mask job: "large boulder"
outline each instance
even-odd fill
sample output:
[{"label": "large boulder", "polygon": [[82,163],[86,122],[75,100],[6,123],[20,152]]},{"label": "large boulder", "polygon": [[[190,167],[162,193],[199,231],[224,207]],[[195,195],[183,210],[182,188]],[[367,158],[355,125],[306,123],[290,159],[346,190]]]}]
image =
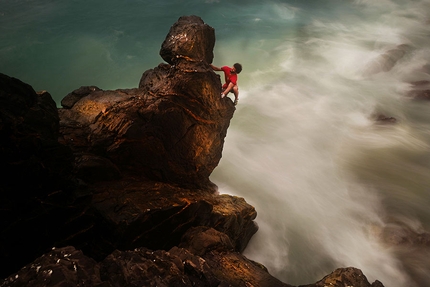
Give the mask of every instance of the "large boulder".
[{"label": "large boulder", "polygon": [[221,159],[223,146],[228,127],[234,111],[234,106],[229,98],[220,99],[221,82],[218,75],[213,72],[209,65],[213,59],[212,51],[215,41],[213,28],[206,25],[198,16],[180,17],[168,34],[160,52],[167,61],[176,65],[162,64],[145,72],[139,84],[139,88],[110,91],[103,91],[95,87],[82,87],[70,94],[62,101],[64,108],[59,110],[63,142],[71,148],[77,155],[90,153],[99,157],[104,157],[118,167],[122,173],[132,173],[160,181],[168,182],[184,186],[195,186],[200,187],[210,185],[209,176]]},{"label": "large boulder", "polygon": [[202,61],[208,63],[212,63],[213,57],[213,50],[215,43],[215,30],[211,27],[203,22],[203,20],[197,16],[185,16],[180,18],[171,28],[162,45],[160,52],[161,57],[169,64],[174,65],[182,59],[189,61],[197,62]]},{"label": "large boulder", "polygon": [[116,249],[127,250],[144,246],[153,250],[160,249],[167,250],[179,244],[183,235],[189,228],[201,226],[211,227],[229,236],[235,250],[239,252],[243,251],[258,228],[254,220],[257,215],[255,209],[242,198],[228,195],[219,195],[210,189],[193,189],[183,188],[160,182],[144,181],[138,178],[125,178],[121,180],[101,182],[92,187],[93,199],[92,206],[102,219],[96,227],[97,229],[92,240],[81,247],[86,253],[97,259],[103,258]]}]

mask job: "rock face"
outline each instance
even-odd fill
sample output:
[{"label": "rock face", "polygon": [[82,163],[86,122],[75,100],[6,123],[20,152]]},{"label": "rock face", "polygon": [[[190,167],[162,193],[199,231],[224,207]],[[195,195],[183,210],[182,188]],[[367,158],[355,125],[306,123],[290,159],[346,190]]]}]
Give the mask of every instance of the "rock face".
[{"label": "rock face", "polygon": [[46,286],[102,286],[106,287],[121,286],[139,287],[144,286],[202,286],[206,287],[229,286],[249,286],[290,287],[270,275],[264,267],[245,258],[234,250],[233,246],[228,236],[209,228],[191,229],[184,237],[185,241],[190,239],[190,243],[184,243],[179,247],[174,247],[168,251],[161,250],[153,251],[143,247],[128,251],[115,251],[100,262],[95,261],[72,247],[57,248],[42,256],[5,280],[2,286]]},{"label": "rock face", "polygon": [[0,166],[1,170],[0,193],[0,227],[1,233],[0,250],[2,266],[1,274],[5,276],[21,267],[25,262],[33,260],[35,256],[45,252],[47,243],[52,244],[65,235],[59,226],[67,229],[68,234],[73,234],[86,227],[84,211],[89,201],[89,197],[84,194],[77,195],[74,191],[74,182],[71,177],[73,155],[70,149],[58,143],[59,120],[56,105],[49,94],[45,92],[37,94],[29,85],[0,73]]},{"label": "rock face", "polygon": [[[211,69],[209,65],[212,61],[215,38],[214,30],[197,17],[182,17],[173,25],[162,46],[160,53],[169,64],[162,64],[144,73],[137,89],[130,89],[111,91],[103,91],[95,87],[82,87],[68,95],[63,101],[64,108],[59,110],[61,129],[64,141],[73,151],[104,158],[111,162],[124,172],[144,176],[159,181],[174,183],[184,186],[205,186],[209,184],[208,178],[221,159],[224,140],[234,109],[230,100],[219,100],[220,84],[219,78]],[[116,173],[114,168],[111,173]]]},{"label": "rock face", "polygon": [[360,270],[355,268],[350,267],[348,268],[341,268],[337,269],[333,272],[314,284],[299,286],[300,287],[323,287],[327,286],[340,287],[348,286],[361,287],[382,287],[384,286],[381,282],[377,280],[371,284],[368,281],[366,277]]},{"label": "rock face", "polygon": [[[193,16],[189,17],[181,17],[171,28],[162,45],[160,52],[161,57],[169,64],[174,65],[180,62],[199,62],[212,63],[213,57],[213,50],[215,43],[215,32],[213,28],[205,24],[199,17]],[[196,42],[197,38],[199,42]]]},{"label": "rock face", "polygon": [[274,286],[290,286],[271,276],[263,266],[240,255],[257,229],[255,209],[242,198],[217,194],[215,185],[210,182],[209,176],[220,160],[225,136],[234,112],[234,105],[229,98],[219,99],[221,84],[218,76],[208,67],[213,58],[214,30],[196,16],[181,18],[173,25],[159,53],[166,62],[143,74],[138,88],[106,91],[93,86],[81,87],[65,97],[62,102],[63,108],[57,109],[48,92],[37,93],[28,85],[8,76],[0,74],[0,148],[3,179],[0,183],[1,200],[0,219],[1,236],[0,249],[3,281],[0,286]]}]

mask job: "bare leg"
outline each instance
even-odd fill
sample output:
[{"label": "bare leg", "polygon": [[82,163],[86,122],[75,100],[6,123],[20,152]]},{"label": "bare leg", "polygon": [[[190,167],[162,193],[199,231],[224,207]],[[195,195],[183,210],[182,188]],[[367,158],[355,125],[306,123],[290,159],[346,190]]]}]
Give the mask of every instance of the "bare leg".
[{"label": "bare leg", "polygon": [[234,104],[237,105],[239,97],[239,92],[238,87],[236,84],[233,88],[233,91],[235,98]]}]

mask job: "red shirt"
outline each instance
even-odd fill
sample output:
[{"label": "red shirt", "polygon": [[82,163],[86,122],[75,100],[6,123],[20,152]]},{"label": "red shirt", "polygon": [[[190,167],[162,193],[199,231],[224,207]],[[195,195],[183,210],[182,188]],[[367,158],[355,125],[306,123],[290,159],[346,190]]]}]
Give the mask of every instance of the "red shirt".
[{"label": "red shirt", "polygon": [[230,82],[234,84],[235,86],[237,83],[237,74],[235,73],[231,73],[231,68],[227,66],[226,66],[221,67],[221,68],[225,75],[225,83],[223,86],[224,89],[227,88]]}]

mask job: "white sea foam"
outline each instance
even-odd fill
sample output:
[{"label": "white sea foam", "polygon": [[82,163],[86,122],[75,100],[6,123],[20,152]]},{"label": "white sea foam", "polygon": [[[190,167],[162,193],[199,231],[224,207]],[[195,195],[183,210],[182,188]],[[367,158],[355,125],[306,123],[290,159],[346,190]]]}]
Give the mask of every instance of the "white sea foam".
[{"label": "white sea foam", "polygon": [[[430,183],[423,175],[429,172],[429,165],[414,157],[427,154],[430,142],[427,133],[422,131],[430,126],[428,121],[412,120],[410,116],[417,104],[406,101],[404,96],[409,86],[405,81],[412,79],[429,79],[429,75],[416,70],[429,60],[425,40],[420,37],[430,31],[424,25],[426,15],[417,12],[417,7],[408,7],[389,1],[384,5],[359,0],[357,8],[367,13],[376,5],[378,16],[372,14],[367,18],[357,17],[357,11],[348,19],[347,15],[323,17],[319,14],[296,32],[294,38],[260,40],[263,60],[259,60],[251,48],[238,57],[252,56],[259,64],[257,69],[251,61],[245,61],[244,66],[251,65],[253,72],[244,75],[250,79],[246,84],[245,99],[240,103],[227,136],[222,160],[212,177],[215,182],[228,183],[227,191],[244,197],[257,208],[260,230],[253,238],[245,254],[267,266],[272,274],[291,284],[304,284],[314,282],[338,267],[354,266],[362,269],[369,280],[380,280],[387,286],[413,286],[412,277],[420,287],[429,278],[416,265],[416,259],[424,266],[429,262],[416,257],[405,260],[404,253],[407,247],[387,247],[381,239],[381,234],[386,226],[398,222],[415,230],[411,223],[418,224],[420,232],[429,231],[428,220],[421,222],[416,218],[428,218],[430,214],[422,208],[415,214],[411,212],[412,206],[416,207]],[[396,117],[399,122],[393,126],[375,126],[373,115],[378,113]],[[399,45],[408,45],[406,52],[397,58],[385,60],[386,51],[399,49]],[[424,5],[425,1],[415,4]]]}]

